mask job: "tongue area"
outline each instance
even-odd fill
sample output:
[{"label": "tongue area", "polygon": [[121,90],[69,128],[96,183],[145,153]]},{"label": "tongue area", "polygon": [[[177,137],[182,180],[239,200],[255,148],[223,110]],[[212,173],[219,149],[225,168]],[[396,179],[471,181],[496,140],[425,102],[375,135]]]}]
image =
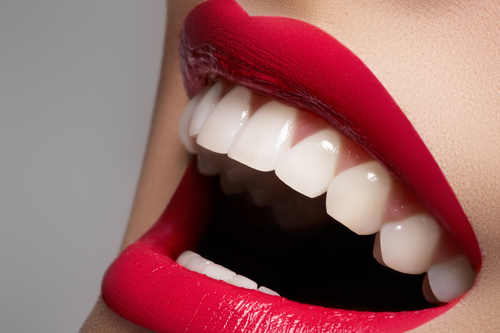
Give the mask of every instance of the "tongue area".
[{"label": "tongue area", "polygon": [[375,236],[359,236],[338,223],[328,223],[308,230],[297,232],[288,232],[280,229],[269,208],[255,207],[246,194],[226,196],[219,189],[215,194],[215,206],[206,230],[196,250],[202,256],[274,290],[288,299],[304,303],[344,309],[379,311],[399,311],[429,308],[430,304],[424,300],[421,289],[423,275],[409,275],[396,272],[377,263],[371,254]]}]

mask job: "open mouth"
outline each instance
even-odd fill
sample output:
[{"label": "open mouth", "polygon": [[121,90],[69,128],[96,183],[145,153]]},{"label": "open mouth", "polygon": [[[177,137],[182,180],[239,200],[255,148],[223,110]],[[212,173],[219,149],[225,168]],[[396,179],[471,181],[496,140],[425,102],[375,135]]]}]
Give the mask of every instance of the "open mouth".
[{"label": "open mouth", "polygon": [[233,0],[211,0],[200,5],[188,16],[181,35],[181,62],[186,88],[192,99],[183,116],[180,133],[187,149],[198,156],[197,166],[203,177],[190,165],[174,197],[157,224],[140,241],[126,249],[109,269],[103,282],[103,297],[108,306],[127,319],[158,332],[283,332],[284,328],[307,332],[365,331],[400,332],[416,327],[446,311],[471,287],[480,265],[480,256],[476,238],[457,200],[433,158],[407,119],[382,86],[360,60],[327,34],[302,22],[284,18],[250,18]]}]

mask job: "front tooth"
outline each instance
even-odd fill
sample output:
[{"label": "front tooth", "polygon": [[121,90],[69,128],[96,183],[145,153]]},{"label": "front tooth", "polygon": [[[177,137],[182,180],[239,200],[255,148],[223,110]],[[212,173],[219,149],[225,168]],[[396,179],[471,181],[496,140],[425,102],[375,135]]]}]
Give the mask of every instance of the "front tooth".
[{"label": "front tooth", "polygon": [[206,259],[198,255],[199,256],[194,256],[188,260],[184,267],[192,271],[199,272],[197,273],[202,273],[205,268],[206,267],[213,264],[213,262]]},{"label": "front tooth", "polygon": [[185,251],[177,258],[176,262],[181,265],[185,267],[187,263],[191,258],[200,257],[200,255],[192,251]]},{"label": "front tooth", "polygon": [[374,161],[361,164],[345,171],[336,176],[328,187],[326,203],[327,211],[329,215],[359,235],[366,235],[375,233],[379,230],[382,223],[382,218],[386,202],[391,186],[391,175],[378,163]]},{"label": "front tooth", "polygon": [[335,131],[331,129],[325,129],[306,138],[292,148],[281,156],[276,165],[275,173],[286,184],[298,192],[311,198],[317,197],[325,192],[334,177],[338,160],[340,141],[340,135]]},{"label": "front tooth", "polygon": [[212,86],[201,100],[194,111],[189,128],[188,133],[190,137],[194,137],[198,135],[206,119],[217,103],[220,101],[224,86],[223,81],[219,81],[214,85]]},{"label": "front tooth", "polygon": [[229,283],[236,286],[241,287],[248,289],[257,289],[257,283],[250,279],[244,276],[240,275],[235,275],[229,282]]},{"label": "front tooth", "polygon": [[380,244],[382,257],[385,264],[395,270],[409,274],[420,274],[425,272],[430,267],[432,258],[439,241],[441,229],[435,220],[428,213],[420,213],[412,216],[402,221],[385,223],[380,232]]},{"label": "front tooth", "polygon": [[281,296],[278,293],[273,290],[268,288],[264,286],[261,286],[257,289],[260,291],[267,294],[275,296]]},{"label": "front tooth", "polygon": [[186,107],[181,117],[179,125],[179,134],[182,142],[184,146],[189,153],[196,154],[198,151],[198,146],[193,138],[189,137],[189,129],[192,117],[199,103],[208,91],[210,88],[206,87],[191,100]]},{"label": "front tooth", "polygon": [[252,94],[247,88],[241,86],[237,86],[225,95],[215,107],[205,121],[198,135],[196,142],[200,145],[215,152],[223,154],[227,153],[234,139],[250,116],[250,105]]},{"label": "front tooth", "polygon": [[210,264],[205,266],[201,272],[201,273],[206,275],[214,279],[223,281],[228,282],[234,277],[236,276],[236,273],[235,273],[224,267],[220,265],[213,263]]},{"label": "front tooth", "polygon": [[467,292],[472,286],[474,282],[475,276],[474,270],[467,259],[463,254],[451,260],[443,263],[441,263],[432,265],[428,271],[428,277],[430,286],[435,297],[442,302],[450,302],[458,298]]},{"label": "front tooth", "polygon": [[276,163],[281,155],[290,148],[291,144],[292,129],[294,126],[298,111],[295,109],[274,101],[271,101],[260,108],[247,122],[245,126],[239,133],[234,140],[228,152],[229,157],[253,168],[260,171],[270,171],[274,170]]}]

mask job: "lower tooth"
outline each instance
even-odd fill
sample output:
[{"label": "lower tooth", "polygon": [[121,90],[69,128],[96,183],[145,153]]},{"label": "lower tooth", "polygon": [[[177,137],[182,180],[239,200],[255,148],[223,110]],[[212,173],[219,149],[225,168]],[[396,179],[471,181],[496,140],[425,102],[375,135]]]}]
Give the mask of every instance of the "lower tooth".
[{"label": "lower tooth", "polygon": [[391,175],[378,163],[373,161],[367,163],[361,164],[345,171],[336,176],[330,184],[327,192],[326,207],[329,215],[359,235],[365,235],[372,234],[380,230],[382,222],[382,217],[391,185]]},{"label": "lower tooth", "polygon": [[258,290],[264,293],[275,296],[281,296],[278,293],[266,287],[262,286],[258,288]]},{"label": "lower tooth", "polygon": [[467,292],[473,285],[475,277],[475,273],[466,257],[463,254],[451,260],[443,263],[441,263],[432,265],[428,271],[429,284],[435,297],[442,302],[450,302],[458,298]]},{"label": "lower tooth", "polygon": [[384,224],[380,232],[380,243],[383,262],[388,266],[398,271],[409,274],[420,274],[425,272],[430,266],[432,258],[439,241],[441,229],[435,220],[428,213],[423,213],[414,215],[402,221],[396,222],[391,222]]},{"label": "lower tooth", "polygon": [[183,266],[186,266],[187,262],[192,258],[196,257],[200,257],[198,254],[192,251],[185,251],[180,255],[176,261],[179,264]]},{"label": "lower tooth", "polygon": [[232,278],[236,276],[236,273],[233,272],[224,267],[214,263],[211,264],[207,265],[206,265],[201,272],[201,273],[206,275],[217,280],[221,280],[227,282],[229,282]]},{"label": "lower tooth", "polygon": [[194,256],[188,260],[184,267],[192,271],[199,272],[197,273],[202,273],[205,267],[211,264],[213,264],[214,263],[210,261],[198,255],[199,256]]},{"label": "lower tooth", "polygon": [[[257,288],[257,283],[246,277],[241,275],[239,275],[222,266],[214,263],[202,257],[197,253],[190,251],[185,251],[177,258],[176,262],[179,264],[192,271],[206,275],[214,279],[223,281],[239,287],[256,290]],[[271,293],[278,295],[277,293],[265,287],[260,287],[262,292]]]},{"label": "lower tooth", "polygon": [[257,289],[257,283],[249,279],[244,276],[240,275],[235,275],[229,282],[230,284],[248,289]]}]

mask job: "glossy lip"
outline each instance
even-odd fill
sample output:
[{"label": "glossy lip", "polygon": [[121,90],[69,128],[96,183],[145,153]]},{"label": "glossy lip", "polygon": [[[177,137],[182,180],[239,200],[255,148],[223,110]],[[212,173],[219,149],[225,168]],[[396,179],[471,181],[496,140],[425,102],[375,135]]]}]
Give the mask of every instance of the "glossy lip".
[{"label": "glossy lip", "polygon": [[[412,189],[427,208],[458,241],[477,273],[481,263],[479,247],[471,227],[450,186],[427,148],[401,110],[367,67],[352,53],[326,33],[304,22],[280,17],[249,17],[237,3],[231,0],[210,0],[196,7],[187,18],[180,39],[181,63],[186,88],[191,98],[210,80],[222,78],[248,87],[257,92],[318,114],[366,150]],[[209,184],[190,165],[174,197],[158,222],[141,240],[125,250],[109,268],[103,281],[102,294],[107,305],[122,316],[147,328],[160,332],[278,332],[289,329],[305,332],[365,332],[401,332],[418,326],[447,311],[458,301],[441,307],[419,311],[379,313],[332,309],[298,303],[255,291],[238,288],[185,269],[171,259],[195,245],[208,210]]]}]

